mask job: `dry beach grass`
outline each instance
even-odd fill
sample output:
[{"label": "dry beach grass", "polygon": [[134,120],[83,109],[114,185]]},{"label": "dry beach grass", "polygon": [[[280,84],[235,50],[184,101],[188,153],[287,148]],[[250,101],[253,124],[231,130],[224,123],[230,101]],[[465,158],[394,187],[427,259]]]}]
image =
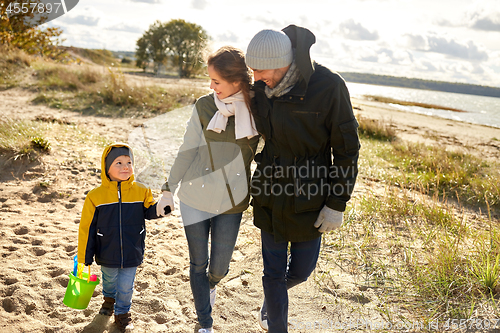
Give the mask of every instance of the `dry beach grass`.
[{"label": "dry beach grass", "polygon": [[[363,128],[359,179],[342,228],[325,236],[317,269],[308,281],[290,291],[290,332],[330,332],[351,330],[353,324],[361,331],[391,331],[426,331],[430,322],[440,324],[438,331],[499,331],[500,327],[485,329],[486,319],[500,318],[498,306],[498,276],[500,272],[499,185],[500,129],[480,126],[398,111],[375,101],[352,100]],[[98,286],[88,308],[82,311],[67,308],[62,302],[76,248],[78,224],[85,194],[100,182],[100,156],[104,145],[114,141],[127,141],[130,133],[158,114],[176,106],[172,105],[161,110],[135,105],[118,105],[111,100],[102,103],[101,113],[88,110],[96,100],[76,97],[91,88],[46,87],[33,73],[52,64],[30,69],[21,64],[25,76],[16,76],[16,86],[0,92],[0,166],[0,266],[0,331],[8,332],[116,332],[115,326],[98,312],[102,297]],[[188,251],[178,210],[172,216],[149,222],[145,261],[138,271],[132,309],[135,332],[198,332],[189,282]],[[259,231],[253,226],[250,208],[245,214],[229,274],[220,284],[214,314],[216,332],[261,332],[256,317],[262,301],[260,239]],[[163,90],[182,87],[181,97],[209,91],[205,80],[161,79],[124,75],[117,77],[131,89],[159,86]],[[458,177],[463,174],[463,181],[458,186],[445,177],[452,172]],[[53,97],[61,100],[59,106],[50,103]],[[395,326],[404,321],[408,327],[401,329]],[[98,266],[92,265],[93,273],[100,275]],[[177,99],[177,106],[191,101]],[[58,69],[81,71],[82,67]],[[39,101],[40,94],[46,94],[47,100]],[[438,158],[429,162],[429,156]]]}]

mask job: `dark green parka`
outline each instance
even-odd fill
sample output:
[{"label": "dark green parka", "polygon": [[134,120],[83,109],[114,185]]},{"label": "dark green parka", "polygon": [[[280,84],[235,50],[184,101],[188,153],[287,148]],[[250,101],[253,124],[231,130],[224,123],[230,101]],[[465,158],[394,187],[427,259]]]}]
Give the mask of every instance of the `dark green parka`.
[{"label": "dark green parka", "polygon": [[254,210],[254,224],[263,230],[273,234],[276,242],[287,241],[299,242],[315,239],[321,235],[313,225],[324,205],[338,211],[344,211],[353,190],[358,171],[357,164],[360,146],[357,130],[358,124],[353,113],[349,94],[344,81],[341,76],[318,64],[311,62],[309,50],[316,37],[307,29],[292,25],[282,30],[289,36],[295,51],[295,60],[301,74],[301,78],[291,91],[281,97],[268,99],[264,92],[265,85],[260,81],[255,84],[255,96],[253,100],[253,111],[257,129],[266,141],[263,151],[256,156],[257,168],[253,176],[251,186]]}]

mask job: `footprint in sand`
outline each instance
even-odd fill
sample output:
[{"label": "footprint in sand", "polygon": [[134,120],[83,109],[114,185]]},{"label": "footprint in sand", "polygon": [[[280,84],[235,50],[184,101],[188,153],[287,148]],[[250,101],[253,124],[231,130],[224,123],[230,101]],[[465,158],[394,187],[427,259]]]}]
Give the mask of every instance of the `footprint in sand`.
[{"label": "footprint in sand", "polygon": [[33,247],[32,249],[33,253],[37,256],[42,256],[48,252],[44,249],[40,247]]},{"label": "footprint in sand", "polygon": [[20,287],[12,285],[4,289],[0,294],[0,296],[4,297],[8,297],[12,296],[17,289]]},{"label": "footprint in sand", "polygon": [[6,278],[5,281],[5,285],[12,285],[20,281],[16,278]]},{"label": "footprint in sand", "polygon": [[61,275],[66,273],[66,269],[58,267],[52,267],[50,268],[49,269],[49,275],[53,278],[54,278]]},{"label": "footprint in sand", "polygon": [[173,267],[168,269],[163,273],[166,275],[172,275],[178,272],[179,270],[175,267]]},{"label": "footprint in sand", "polygon": [[34,303],[30,303],[32,304],[27,304],[25,308],[25,312],[27,315],[31,315],[36,308],[36,304]]},{"label": "footprint in sand", "polygon": [[11,252],[13,252],[17,250],[18,250],[18,248],[14,246],[11,245],[7,247],[3,247],[6,249]]},{"label": "footprint in sand", "polygon": [[14,229],[14,233],[19,236],[19,235],[23,235],[28,234],[29,230],[27,226],[22,226],[18,227]]},{"label": "footprint in sand", "polygon": [[166,324],[169,320],[167,316],[168,315],[166,315],[162,313],[157,313],[154,319],[156,323],[162,325],[162,324]]},{"label": "footprint in sand", "polygon": [[6,312],[11,313],[15,311],[16,311],[17,307],[13,298],[11,297],[5,297],[2,302],[2,306]]},{"label": "footprint in sand", "polygon": [[38,246],[42,245],[43,241],[39,239],[32,239],[31,245],[32,244],[34,246]]},{"label": "footprint in sand", "polygon": [[15,238],[11,238],[11,242],[15,244],[26,244],[30,243],[25,239],[21,238],[17,238],[17,237]]},{"label": "footprint in sand", "polygon": [[145,282],[137,282],[135,285],[135,289],[140,292],[148,288],[149,287],[149,283]]},{"label": "footprint in sand", "polygon": [[[68,275],[61,275],[56,277],[55,276],[54,281],[57,283],[62,287],[66,289],[69,282],[69,278]],[[67,273],[66,271],[63,273]]]}]

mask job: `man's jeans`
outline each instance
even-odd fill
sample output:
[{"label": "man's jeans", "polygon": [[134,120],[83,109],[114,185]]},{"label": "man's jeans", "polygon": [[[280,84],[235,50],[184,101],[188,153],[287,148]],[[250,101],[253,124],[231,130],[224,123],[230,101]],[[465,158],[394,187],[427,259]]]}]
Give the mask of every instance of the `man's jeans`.
[{"label": "man's jeans", "polygon": [[110,297],[115,299],[114,311],[116,315],[123,314],[130,311],[132,295],[133,293],[134,281],[137,267],[121,268],[112,268],[101,266],[103,285],[103,295],[106,297]]},{"label": "man's jeans", "polygon": [[[237,238],[242,217],[242,213],[214,215],[209,213],[200,211],[186,205],[181,202],[180,207],[182,217],[185,227],[185,232],[189,247],[190,263],[190,283],[192,291],[199,323],[202,328],[210,328],[213,324],[213,320],[211,316],[212,309],[210,305],[210,289],[214,288],[221,279],[226,276],[229,270],[229,265]],[[208,240],[211,232],[211,242],[210,257],[208,250]],[[189,221],[200,221],[202,222],[191,223]]]},{"label": "man's jeans", "polygon": [[261,230],[262,252],[264,268],[264,274],[262,279],[266,305],[267,305],[268,333],[283,333],[287,332],[288,320],[288,295],[287,290],[305,281],[315,269],[319,254],[321,243],[321,237],[310,241],[302,242],[290,242],[290,256],[288,256],[288,242],[275,243],[273,235]]}]

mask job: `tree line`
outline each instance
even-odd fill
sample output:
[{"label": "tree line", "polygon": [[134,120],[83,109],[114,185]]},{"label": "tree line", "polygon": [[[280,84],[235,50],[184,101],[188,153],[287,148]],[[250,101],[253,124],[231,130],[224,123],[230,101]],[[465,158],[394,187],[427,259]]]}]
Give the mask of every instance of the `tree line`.
[{"label": "tree line", "polygon": [[200,72],[203,66],[203,50],[205,49],[210,38],[205,30],[200,26],[196,24],[187,22],[181,19],[174,19],[165,23],[158,20],[154,22],[144,34],[137,40],[136,57],[137,60],[136,65],[145,71],[148,65],[152,63],[155,74],[159,71],[161,66],[176,68],[180,77],[191,77]]},{"label": "tree line", "polygon": [[430,90],[448,92],[467,94],[494,97],[500,97],[500,88],[460,83],[456,83],[440,81],[435,81],[412,78],[399,77],[383,75],[347,72],[342,72],[341,74],[344,79],[349,82],[362,83],[387,86],[402,87],[408,88]]}]

